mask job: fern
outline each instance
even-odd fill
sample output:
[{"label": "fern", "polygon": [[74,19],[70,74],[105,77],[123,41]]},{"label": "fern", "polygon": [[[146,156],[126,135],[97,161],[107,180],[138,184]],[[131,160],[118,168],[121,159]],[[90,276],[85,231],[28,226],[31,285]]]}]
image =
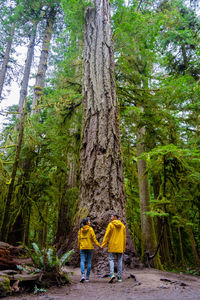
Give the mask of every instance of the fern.
[{"label": "fern", "polygon": [[35,243],[32,243],[32,245],[34,252],[30,248],[26,247],[27,250],[36,268],[41,270],[42,271],[51,271],[55,272],[59,271],[64,264],[69,260],[70,256],[74,253],[73,249],[63,254],[61,258],[60,258],[56,255],[56,251],[55,248],[51,247],[48,249],[44,249],[40,250],[39,246]]},{"label": "fern", "polygon": [[60,261],[62,265],[62,266],[69,260],[70,256],[74,253],[74,249],[73,249],[69,251],[68,250],[65,254],[64,253],[60,259]]},{"label": "fern", "polygon": [[47,258],[49,266],[53,266],[54,265],[53,262],[54,258],[53,255],[54,257],[54,252],[53,248],[49,248],[47,251]]}]

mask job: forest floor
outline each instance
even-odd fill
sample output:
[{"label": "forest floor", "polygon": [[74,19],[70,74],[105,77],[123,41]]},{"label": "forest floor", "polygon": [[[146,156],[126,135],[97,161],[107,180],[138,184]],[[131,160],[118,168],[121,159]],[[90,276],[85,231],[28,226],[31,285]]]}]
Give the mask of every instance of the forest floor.
[{"label": "forest floor", "polygon": [[71,300],[75,299],[80,300],[130,300],[132,299],[139,300],[200,300],[200,277],[188,275],[165,272],[153,269],[133,269],[124,271],[123,276],[123,282],[119,283],[115,282],[111,284],[108,283],[108,278],[101,278],[92,273],[90,277],[90,282],[80,283],[80,270],[77,268],[73,269],[66,269],[74,273],[70,275],[71,279],[71,284],[60,287],[53,287],[49,289],[46,292],[34,295],[35,294],[20,294],[6,297],[5,300]]}]

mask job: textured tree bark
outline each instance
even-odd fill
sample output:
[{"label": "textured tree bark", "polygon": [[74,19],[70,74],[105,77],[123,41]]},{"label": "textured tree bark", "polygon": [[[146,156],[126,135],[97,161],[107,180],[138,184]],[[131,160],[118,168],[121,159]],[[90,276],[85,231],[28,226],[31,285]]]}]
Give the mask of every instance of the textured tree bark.
[{"label": "textured tree bark", "polygon": [[107,1],[96,1],[96,8],[88,8],[86,12],[86,22],[85,45],[83,68],[83,124],[81,156],[81,186],[80,190],[81,206],[87,208],[87,210],[95,219],[103,207],[103,211],[112,210],[120,211],[122,217],[125,218],[125,194],[123,177],[121,151],[120,144],[119,117],[113,71],[113,54],[111,42],[111,34],[109,10],[109,6]]},{"label": "textured tree bark", "polygon": [[78,174],[77,170],[79,169],[78,162],[79,148],[77,148],[77,136],[80,136],[80,129],[77,125],[80,120],[79,118],[80,110],[79,108],[74,112],[69,121],[69,125],[68,130],[69,141],[66,146],[67,151],[64,155],[66,158],[65,162],[66,164],[66,168],[65,172],[62,177],[59,190],[60,190],[61,194],[59,198],[58,209],[57,231],[54,243],[56,244],[57,249],[60,249],[66,241],[66,238],[70,233],[73,224],[76,204],[77,204],[78,192]]},{"label": "textured tree bark", "polygon": [[43,41],[38,70],[36,77],[36,82],[34,88],[34,93],[32,107],[31,115],[34,115],[37,111],[36,107],[35,107],[42,94],[42,91],[44,87],[46,73],[47,67],[47,59],[48,61],[50,43],[53,29],[53,25],[55,20],[55,18],[57,11],[55,7],[51,7],[48,17],[46,21],[46,26],[43,38]]},{"label": "textured tree bark", "polygon": [[[28,205],[23,205],[24,198],[28,197],[29,193],[29,188],[26,184],[26,182],[28,182],[30,178],[30,171],[32,167],[32,161],[30,155],[28,157],[22,161],[20,167],[23,171],[18,179],[17,183],[16,184],[20,187],[20,191],[18,191],[21,195],[22,196],[17,195],[17,199],[21,198],[20,199],[17,205],[19,206],[18,209],[18,214],[13,223],[12,221],[12,225],[9,229],[8,235],[7,242],[13,245],[17,245],[17,243],[22,242],[27,245],[28,245],[29,232],[29,227],[31,208],[32,203],[30,202],[26,204]],[[26,181],[24,181],[24,178],[26,178]]]},{"label": "textured tree bark", "polygon": [[63,189],[59,205],[58,212],[58,219],[56,236],[55,241],[57,248],[60,248],[65,240],[65,237],[69,234],[71,227],[71,219],[69,218],[70,212],[69,213],[70,207],[70,203],[71,199],[69,199],[69,196],[67,192],[68,192],[73,189],[76,185],[76,165],[74,160],[69,162],[69,172],[66,173],[65,176]]},{"label": "textured tree bark", "polygon": [[[114,76],[114,69],[110,17],[110,12],[109,1],[101,0],[95,0],[95,8],[88,8],[86,12],[85,19],[86,24],[85,29],[85,38],[83,64],[83,103],[82,126],[82,142],[80,154],[81,175],[80,182],[80,217],[90,216],[95,231],[99,240],[101,240],[110,219],[111,212],[116,211],[122,220],[126,225],[126,201],[123,172],[120,135],[119,124],[119,116],[116,91]],[[128,233],[127,250],[125,257],[130,266],[134,266],[139,264],[138,259],[131,240]],[[102,270],[107,262],[102,252],[94,261],[97,270]]]},{"label": "textured tree bark", "polygon": [[0,101],[2,97],[2,93],[4,82],[6,75],[7,68],[9,60],[10,52],[14,35],[15,29],[15,25],[16,24],[12,23],[10,35],[8,39],[8,40],[4,57],[1,69],[0,76]]},{"label": "textured tree bark", "polygon": [[188,226],[188,233],[191,245],[193,255],[195,264],[198,266],[200,266],[200,259],[197,249],[196,243],[192,229],[192,227],[190,226]]},{"label": "textured tree bark", "polygon": [[179,247],[180,255],[180,261],[183,267],[185,264],[184,256],[183,247],[182,238],[181,227],[179,226],[177,227],[178,231],[179,245],[180,249]]},{"label": "textured tree bark", "polygon": [[27,95],[28,84],[29,80],[31,67],[34,51],[35,41],[37,24],[35,23],[33,23],[32,31],[27,53],[27,57],[26,59],[24,73],[21,87],[20,94],[19,104],[18,111],[21,113],[23,110],[24,105]]},{"label": "textured tree bark", "polygon": [[[144,257],[146,252],[150,254],[151,255],[153,254],[156,248],[156,239],[153,221],[151,217],[146,214],[146,213],[150,211],[150,195],[148,179],[146,161],[143,159],[138,158],[140,159],[137,160],[138,172],[139,190],[140,202],[141,218],[142,240],[142,256]],[[145,151],[144,146],[145,127],[142,127],[138,128],[137,139],[137,155],[139,156]],[[154,265],[153,266],[157,268],[162,269],[159,257],[157,256],[156,255],[153,261]]]}]

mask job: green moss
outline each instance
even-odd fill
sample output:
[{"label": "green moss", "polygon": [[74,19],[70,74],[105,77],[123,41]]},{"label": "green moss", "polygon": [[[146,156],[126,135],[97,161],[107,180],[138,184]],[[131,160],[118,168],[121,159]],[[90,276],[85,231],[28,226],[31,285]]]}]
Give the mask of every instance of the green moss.
[{"label": "green moss", "polygon": [[34,90],[41,90],[44,89],[40,86],[36,86],[35,85]]},{"label": "green moss", "polygon": [[5,276],[0,276],[0,297],[4,297],[5,296],[11,292],[10,282],[9,278],[8,278]]}]

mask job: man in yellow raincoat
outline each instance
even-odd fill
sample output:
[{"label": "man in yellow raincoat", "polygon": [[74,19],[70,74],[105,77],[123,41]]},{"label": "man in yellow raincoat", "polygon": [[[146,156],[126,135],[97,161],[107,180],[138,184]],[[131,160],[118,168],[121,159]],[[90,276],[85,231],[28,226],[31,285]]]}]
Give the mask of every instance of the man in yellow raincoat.
[{"label": "man in yellow raincoat", "polygon": [[86,218],[82,220],[78,234],[78,249],[80,249],[80,259],[81,277],[80,282],[84,283],[85,279],[85,262],[87,258],[87,264],[86,283],[87,281],[88,283],[91,270],[91,266],[92,254],[94,248],[94,244],[96,244],[99,248],[100,246],[100,245],[97,240],[94,231],[92,227],[90,227],[90,219]]},{"label": "man in yellow raincoat", "polygon": [[113,282],[115,278],[114,269],[114,256],[118,257],[117,258],[118,264],[118,277],[117,275],[118,282],[122,282],[122,270],[123,254],[125,250],[126,244],[126,230],[124,224],[118,219],[119,217],[117,213],[113,213],[111,216],[111,222],[109,223],[105,233],[101,247],[105,248],[108,243],[108,256],[110,268],[110,272],[109,283]]}]

